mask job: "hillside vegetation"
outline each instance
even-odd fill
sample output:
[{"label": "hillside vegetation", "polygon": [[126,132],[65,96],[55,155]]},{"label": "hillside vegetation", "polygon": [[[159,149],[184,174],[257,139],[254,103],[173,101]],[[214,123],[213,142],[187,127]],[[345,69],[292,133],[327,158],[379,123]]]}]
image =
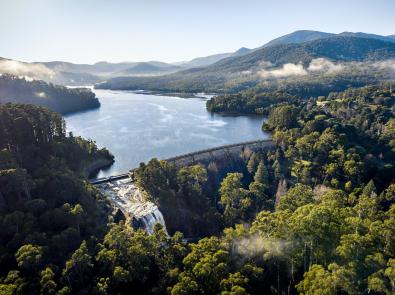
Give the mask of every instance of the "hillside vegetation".
[{"label": "hillside vegetation", "polygon": [[[323,66],[317,68],[317,63],[324,61],[326,65],[337,65],[343,63],[355,67],[357,62],[377,62],[395,58],[395,43],[374,39],[339,36],[315,40],[298,44],[284,44],[266,47],[255,50],[248,54],[223,59],[212,65],[202,68],[196,68],[158,77],[122,77],[111,79],[95,86],[99,88],[133,90],[142,89],[159,91],[200,92],[204,91],[222,93],[236,92],[274,78],[292,78],[296,76],[305,76],[309,74],[327,74]],[[356,74],[366,79],[376,79],[377,66],[371,68],[361,70],[355,69],[356,73],[351,73],[350,81]],[[314,73],[309,73],[309,68],[313,62],[312,68]]]},{"label": "hillside vegetation", "polygon": [[31,81],[11,75],[4,74],[0,76],[0,103],[20,103],[46,107],[51,110],[64,114],[74,112],[100,107],[100,103],[93,92],[89,89],[85,88],[69,88],[62,86],[47,83],[43,81],[35,80]]},{"label": "hillside vegetation", "polygon": [[66,261],[85,239],[90,244],[103,234],[110,210],[106,200],[90,185],[82,179],[83,170],[86,165],[98,159],[112,160],[113,156],[105,149],[98,150],[94,143],[78,137],[66,136],[64,120],[57,114],[46,109],[29,105],[8,104],[0,106],[0,251],[0,275],[1,279],[0,294],[52,294],[44,287],[40,292],[39,281],[33,278],[42,271],[43,276],[60,272]]}]

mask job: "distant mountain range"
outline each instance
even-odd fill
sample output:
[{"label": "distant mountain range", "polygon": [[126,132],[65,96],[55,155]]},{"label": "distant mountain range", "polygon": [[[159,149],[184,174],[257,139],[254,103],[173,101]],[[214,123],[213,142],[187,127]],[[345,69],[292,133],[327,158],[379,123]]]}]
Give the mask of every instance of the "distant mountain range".
[{"label": "distant mountain range", "polygon": [[[361,62],[374,62],[395,59],[395,42],[384,41],[377,38],[358,37],[339,35],[312,40],[307,42],[287,43],[290,39],[301,40],[301,38],[295,38],[295,34],[282,39],[286,44],[281,44],[261,47],[241,56],[231,56],[206,67],[190,69],[163,76],[145,78],[139,77],[124,77],[114,78],[97,86],[101,88],[122,89],[143,89],[161,91],[211,91],[220,92],[247,86],[255,85],[261,81],[263,76],[270,77],[305,76],[309,69],[313,72],[330,72],[334,69],[339,69],[343,67],[340,63]],[[312,34],[302,34],[310,39]]]},{"label": "distant mountain range", "polygon": [[120,74],[131,75],[145,74],[164,73],[175,71],[182,69],[182,68],[174,65],[162,62],[153,61],[145,62],[125,62],[119,63],[99,62],[91,65],[89,64],[78,64],[63,62],[53,61],[55,62],[41,62],[35,64],[41,64],[57,72],[82,73],[92,74],[98,76],[112,76]]},{"label": "distant mountain range", "polygon": [[203,67],[208,66],[217,62],[225,58],[231,57],[234,56],[240,56],[248,53],[252,51],[252,49],[249,49],[245,47],[243,47],[232,53],[224,53],[212,55],[204,57],[199,57],[191,60],[187,62],[175,63],[179,65],[185,69],[186,68],[192,68]]},{"label": "distant mountain range", "polygon": [[301,30],[282,36],[271,41],[261,47],[267,47],[277,45],[296,43],[301,43],[326,38],[337,36],[355,37],[382,40],[382,41],[395,42],[395,35],[389,36],[384,36],[359,32],[353,33],[355,32],[343,32],[338,34],[322,32],[318,31],[306,30]]},{"label": "distant mountain range", "polygon": [[[93,64],[78,64],[60,61],[29,63],[0,58],[0,73],[8,73],[65,85],[85,85],[106,82],[102,84],[111,87],[136,87],[140,89],[144,85],[148,87],[152,83],[162,89],[167,84],[166,89],[176,87],[174,81],[184,81],[192,79],[198,79],[198,84],[215,84],[219,81],[224,82],[229,80],[228,74],[238,75],[242,72],[250,71],[260,67],[262,62],[270,62],[272,66],[280,66],[287,63],[296,63],[301,62],[305,65],[314,58],[325,58],[335,61],[352,61],[375,60],[392,58],[392,47],[395,42],[395,35],[384,36],[359,32],[355,33],[345,32],[338,34],[306,30],[301,30],[277,38],[255,49],[251,49],[243,47],[234,52],[217,54],[193,59],[189,61],[170,64],[158,61],[109,63],[104,61]],[[201,75],[213,75],[205,77]],[[175,85],[170,86],[170,82]]]},{"label": "distant mountain range", "polygon": [[288,44],[295,43],[301,43],[329,37],[335,35],[335,34],[316,31],[304,30],[300,30],[277,38],[267,43],[261,47],[268,47],[278,45]]}]

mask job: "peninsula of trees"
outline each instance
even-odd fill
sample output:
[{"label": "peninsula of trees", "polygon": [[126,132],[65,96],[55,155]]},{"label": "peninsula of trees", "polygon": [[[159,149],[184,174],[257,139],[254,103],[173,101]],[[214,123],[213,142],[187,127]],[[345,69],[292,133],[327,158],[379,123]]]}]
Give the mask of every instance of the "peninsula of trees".
[{"label": "peninsula of trees", "polygon": [[44,82],[44,81],[35,80],[31,81],[24,78],[19,78],[15,76],[7,74],[0,75],[0,103],[20,103],[46,107],[51,110],[64,114],[86,110],[100,107],[100,102],[92,91],[87,88],[69,88]]}]

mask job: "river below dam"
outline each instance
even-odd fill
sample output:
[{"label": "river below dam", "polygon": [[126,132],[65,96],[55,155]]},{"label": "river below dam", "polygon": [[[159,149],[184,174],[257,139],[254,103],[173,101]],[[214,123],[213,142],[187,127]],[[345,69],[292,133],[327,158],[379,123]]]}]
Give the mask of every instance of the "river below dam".
[{"label": "river below dam", "polygon": [[115,157],[115,163],[109,168],[98,173],[97,178],[123,173],[138,166],[140,162],[145,162],[154,157],[162,159],[213,147],[247,141],[270,138],[268,134],[261,131],[261,126],[264,118],[260,116],[233,116],[209,113],[206,109],[206,98],[185,98],[148,94],[126,91],[93,90],[101,103],[101,108],[77,113],[65,116],[68,131],[73,132],[74,136],[80,136],[94,140],[99,147],[107,147]]}]

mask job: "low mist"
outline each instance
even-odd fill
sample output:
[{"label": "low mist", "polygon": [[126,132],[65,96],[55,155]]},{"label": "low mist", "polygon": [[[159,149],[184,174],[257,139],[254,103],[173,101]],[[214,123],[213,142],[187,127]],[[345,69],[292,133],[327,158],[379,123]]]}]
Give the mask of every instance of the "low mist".
[{"label": "low mist", "polygon": [[55,76],[55,72],[49,69],[42,64],[26,63],[21,62],[12,60],[0,60],[0,74],[12,74],[16,76],[23,77],[29,80],[34,79],[51,79]]}]

